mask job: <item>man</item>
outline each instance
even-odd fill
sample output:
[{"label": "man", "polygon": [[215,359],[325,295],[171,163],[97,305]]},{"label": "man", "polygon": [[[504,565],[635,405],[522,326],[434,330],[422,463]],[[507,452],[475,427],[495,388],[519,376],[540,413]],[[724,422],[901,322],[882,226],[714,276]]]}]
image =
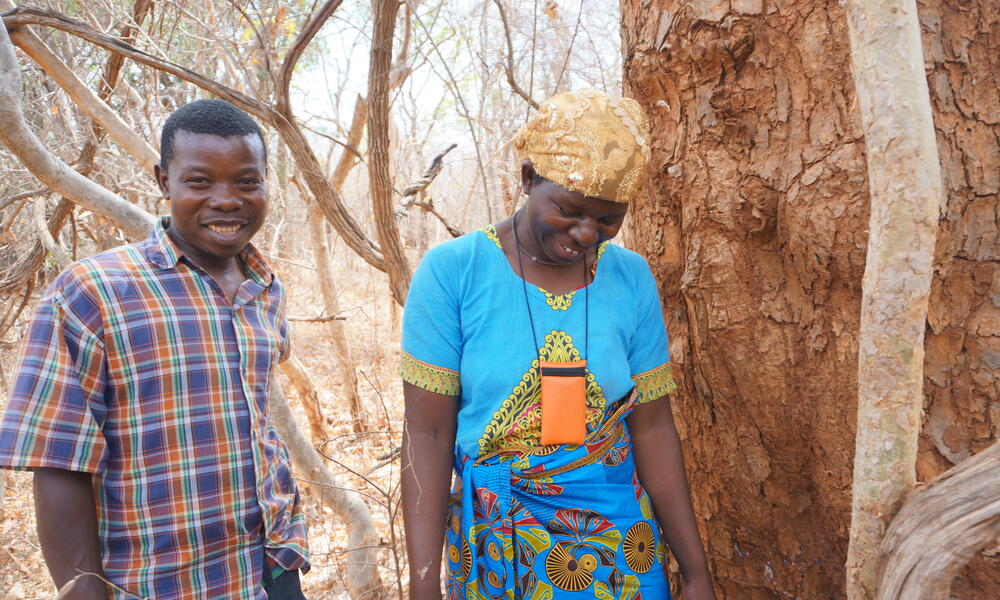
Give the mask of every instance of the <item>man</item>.
[{"label": "man", "polygon": [[283,289],[250,240],[262,225],[267,211],[266,148],[260,128],[250,117],[227,102],[200,99],[170,115],[161,135],[161,161],[154,174],[171,211],[146,240],[78,261],[58,276],[40,301],[27,335],[7,410],[0,425],[0,466],[33,470],[38,535],[49,570],[59,588],[81,573],[91,573],[76,580],[67,598],[115,597],[253,599],[302,598],[297,571],[308,569],[305,523],[286,449],[267,415],[267,393],[275,363],[288,355]]}]

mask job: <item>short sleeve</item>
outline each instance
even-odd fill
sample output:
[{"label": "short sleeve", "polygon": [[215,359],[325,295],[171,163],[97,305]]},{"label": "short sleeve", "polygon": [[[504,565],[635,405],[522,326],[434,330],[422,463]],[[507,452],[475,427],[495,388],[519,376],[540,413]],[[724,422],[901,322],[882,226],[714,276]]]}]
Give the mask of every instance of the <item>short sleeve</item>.
[{"label": "short sleeve", "polygon": [[[96,473],[106,452],[105,441],[99,424],[106,413],[104,394],[106,383],[106,365],[103,341],[85,324],[85,320],[66,309],[73,301],[57,289],[50,292],[40,301],[23,342],[21,357],[17,367],[10,397],[0,425],[0,466],[21,469],[40,467]],[[88,298],[80,304],[94,306]]]},{"label": "short sleeve", "polygon": [[458,274],[450,255],[445,253],[443,247],[437,247],[427,253],[413,276],[404,310],[402,330],[402,348],[400,372],[404,381],[422,389],[445,395],[458,396],[461,390],[459,370],[462,344],[460,318],[460,304],[458,290]]},{"label": "short sleeve", "polygon": [[668,394],[676,389],[669,358],[668,341],[657,286],[647,264],[643,260],[636,288],[636,328],[633,333],[628,356],[631,375],[637,391],[637,402],[641,404],[661,397]]}]

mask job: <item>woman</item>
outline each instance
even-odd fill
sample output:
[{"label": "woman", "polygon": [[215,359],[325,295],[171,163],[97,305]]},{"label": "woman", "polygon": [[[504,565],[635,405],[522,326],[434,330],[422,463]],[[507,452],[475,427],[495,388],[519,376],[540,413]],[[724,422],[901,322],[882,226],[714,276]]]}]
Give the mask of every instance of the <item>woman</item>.
[{"label": "woman", "polygon": [[[636,102],[586,91],[560,94],[548,100],[512,142],[522,159],[521,182],[528,201],[512,218],[440,245],[428,252],[414,276],[404,314],[402,371],[406,410],[403,443],[403,506],[413,599],[440,598],[441,550],[444,545],[447,598],[482,598],[669,598],[661,529],[681,568],[684,600],[715,600],[691,506],[681,451],[666,394],[674,387],[656,284],[643,258],[608,241],[620,231],[630,201],[637,195],[648,154],[646,118]],[[457,477],[449,497],[452,464]]]}]

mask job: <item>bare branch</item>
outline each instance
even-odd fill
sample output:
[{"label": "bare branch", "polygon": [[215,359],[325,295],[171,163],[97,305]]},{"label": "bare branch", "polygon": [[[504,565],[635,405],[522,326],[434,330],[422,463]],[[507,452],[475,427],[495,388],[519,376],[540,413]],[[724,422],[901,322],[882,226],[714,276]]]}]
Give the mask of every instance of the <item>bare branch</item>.
[{"label": "bare branch", "polygon": [[234,104],[246,111],[271,124],[279,118],[274,109],[245,94],[241,93],[180,65],[140,50],[129,44],[95,29],[86,23],[66,16],[54,11],[28,7],[19,7],[2,15],[7,28],[11,29],[27,25],[42,25],[66,32],[112,52],[117,53],[143,64],[185,80]]},{"label": "bare branch", "polygon": [[151,174],[154,166],[158,163],[159,155],[152,146],[141,137],[126,123],[65,64],[37,35],[27,28],[20,28],[10,33],[11,40],[38,64],[73,100],[80,109],[109,133],[114,140],[133,157],[140,166]]},{"label": "bare branch", "polygon": [[12,44],[5,28],[0,28],[0,124],[0,140],[36,177],[53,190],[92,211],[107,217],[114,222],[130,236],[139,239],[144,238],[154,224],[154,216],[120,198],[101,186],[79,174],[47,150],[28,127],[24,120],[21,105],[21,86],[20,71]]},{"label": "bare branch", "polygon": [[34,199],[33,205],[33,223],[40,240],[42,244],[61,268],[68,266],[73,261],[66,252],[58,243],[48,229],[48,224],[45,218],[45,196]]},{"label": "bare branch", "polygon": [[1000,442],[994,442],[992,446],[948,470],[923,489],[912,493],[891,523],[879,550],[881,557],[877,600],[928,600],[950,597],[951,584],[960,570],[977,552],[994,544],[1000,531],[1000,497],[997,493],[996,474],[1000,469]]},{"label": "bare branch", "polygon": [[3,15],[6,26],[10,28],[26,25],[43,25],[64,31],[113,52],[120,53],[138,62],[178,77],[230,102],[275,127],[292,154],[308,187],[314,195],[327,218],[349,246],[370,265],[380,270],[386,269],[379,246],[369,239],[346,208],[340,195],[328,182],[312,149],[287,106],[283,112],[188,69],[140,50],[118,39],[98,31],[82,21],[72,19],[54,11],[20,7]]},{"label": "bare branch", "polygon": [[[364,97],[359,94],[357,98],[349,131],[346,144],[342,144],[346,150],[342,154],[330,178],[331,184],[335,189],[340,190],[348,175],[356,163],[354,158],[361,159],[361,155],[354,149],[359,145],[367,118],[367,102]],[[347,152],[348,149],[354,150],[353,152]]]},{"label": "bare branch", "polygon": [[[458,145],[452,143],[448,148],[434,157],[430,166],[419,180],[407,186],[402,193],[403,199],[396,211],[397,216],[402,215],[410,206],[416,206],[431,214],[437,218],[453,237],[460,237],[464,233],[450,224],[435,208],[432,200],[426,194],[426,190],[442,170],[444,156]],[[425,200],[418,200],[421,196]]]},{"label": "bare branch", "polygon": [[334,315],[312,317],[296,316],[288,316],[287,320],[291,322],[305,322],[320,323],[343,320],[347,320],[347,316],[340,314],[332,314]]},{"label": "bare branch", "polygon": [[[103,74],[98,95],[102,100],[107,100],[117,85],[120,71],[124,63],[124,56],[117,53],[111,53]],[[135,39],[141,25],[153,7],[153,0],[136,0],[133,6],[132,23],[128,23],[124,26],[120,38],[128,44],[134,44]]]},{"label": "bare branch", "polygon": [[443,167],[443,162],[444,156],[457,147],[458,143],[453,143],[447,148],[432,159],[431,164],[420,179],[404,188],[401,195],[404,197],[403,207],[408,205],[406,198],[413,196],[426,190],[426,189],[440,173]]},{"label": "bare branch", "polygon": [[312,16],[307,24],[302,30],[288,51],[280,68],[278,79],[277,95],[279,107],[287,103],[291,78],[296,64],[308,45],[333,13],[341,4],[343,0],[328,0],[321,9]]},{"label": "bare branch", "polygon": [[507,80],[513,91],[523,98],[531,107],[537,110],[539,108],[539,104],[531,98],[530,94],[522,89],[516,82],[514,75],[514,69],[513,58],[514,54],[511,35],[507,18],[506,13],[501,0],[494,0],[499,12],[505,35],[507,48],[507,59],[504,65],[504,68]]},{"label": "bare branch", "polygon": [[15,202],[21,201],[46,192],[43,188],[26,192],[20,193],[0,201],[0,211]]}]

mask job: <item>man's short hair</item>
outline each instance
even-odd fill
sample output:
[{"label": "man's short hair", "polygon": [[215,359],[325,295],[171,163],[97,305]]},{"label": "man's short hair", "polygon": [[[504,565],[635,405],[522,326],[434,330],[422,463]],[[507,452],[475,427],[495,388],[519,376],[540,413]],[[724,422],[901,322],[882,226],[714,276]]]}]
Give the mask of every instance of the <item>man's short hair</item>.
[{"label": "man's short hair", "polygon": [[199,134],[209,134],[227,137],[235,135],[242,136],[256,134],[262,142],[265,164],[267,159],[267,147],[262,131],[259,126],[249,115],[232,104],[223,100],[201,99],[189,103],[174,111],[167,119],[161,131],[160,168],[167,170],[173,155],[174,139],[178,130]]}]

